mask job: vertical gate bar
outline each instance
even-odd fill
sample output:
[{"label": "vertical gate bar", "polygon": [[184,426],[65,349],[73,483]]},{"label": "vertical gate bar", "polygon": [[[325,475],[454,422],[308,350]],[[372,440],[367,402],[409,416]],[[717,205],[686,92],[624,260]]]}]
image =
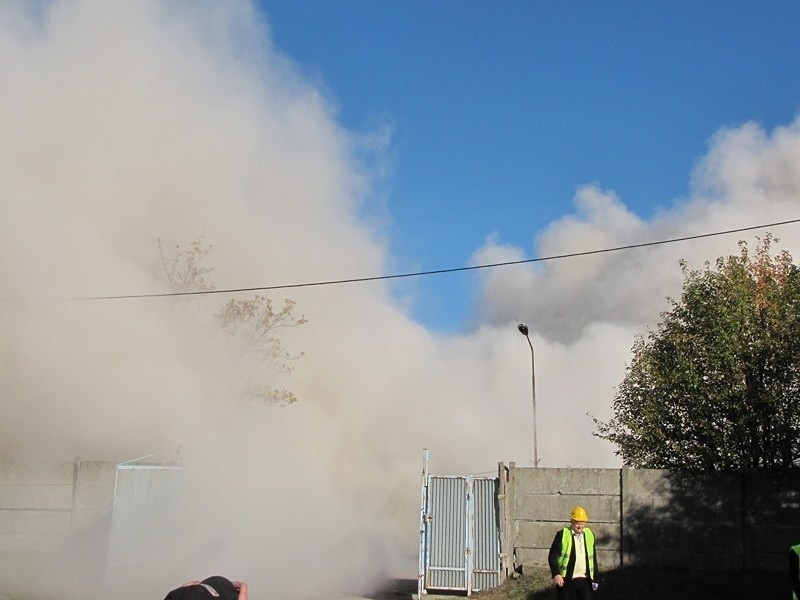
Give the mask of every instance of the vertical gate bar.
[{"label": "vertical gate bar", "polygon": [[467,596],[471,596],[472,590],[473,568],[473,563],[472,558],[474,554],[475,543],[474,534],[475,513],[474,509],[473,476],[469,475],[467,478],[466,487],[465,507],[466,515],[466,523],[465,566],[465,585]]},{"label": "vertical gate bar", "polygon": [[500,535],[500,569],[499,578],[501,582],[508,578],[513,567],[511,565],[509,547],[510,539],[508,521],[509,523],[508,500],[508,471],[504,463],[498,462],[498,492],[497,497],[498,507],[498,523]]}]

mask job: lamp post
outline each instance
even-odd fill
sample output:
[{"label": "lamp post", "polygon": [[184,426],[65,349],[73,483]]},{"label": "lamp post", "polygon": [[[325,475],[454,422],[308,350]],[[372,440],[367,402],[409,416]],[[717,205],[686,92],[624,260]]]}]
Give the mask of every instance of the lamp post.
[{"label": "lamp post", "polygon": [[524,323],[520,323],[517,327],[521,334],[525,336],[530,347],[531,359],[532,402],[533,416],[533,454],[534,466],[538,468],[537,435],[536,404],[535,360],[534,359],[534,350],[532,342],[529,335],[529,327]]}]

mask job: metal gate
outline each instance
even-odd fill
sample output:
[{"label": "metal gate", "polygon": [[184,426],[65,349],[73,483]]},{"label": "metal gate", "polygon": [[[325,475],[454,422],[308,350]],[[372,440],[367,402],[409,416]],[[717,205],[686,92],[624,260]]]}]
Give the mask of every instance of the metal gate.
[{"label": "metal gate", "polygon": [[418,592],[420,596],[431,590],[465,591],[468,597],[474,591],[498,587],[501,581],[499,516],[497,498],[498,479],[471,476],[434,476],[427,473],[427,449],[424,455],[420,528],[420,564]]},{"label": "metal gate", "polygon": [[119,464],[117,468],[111,522],[111,528],[106,569],[106,585],[113,585],[152,575],[170,567],[176,556],[177,540],[179,540],[179,512],[182,468],[176,466]]}]

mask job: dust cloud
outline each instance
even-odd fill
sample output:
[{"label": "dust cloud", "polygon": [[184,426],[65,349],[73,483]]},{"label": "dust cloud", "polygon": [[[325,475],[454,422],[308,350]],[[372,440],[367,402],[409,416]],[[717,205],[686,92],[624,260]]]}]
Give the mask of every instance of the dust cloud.
[{"label": "dust cloud", "polygon": [[[309,323],[279,333],[289,351],[305,353],[290,375],[267,371],[277,387],[285,385],[301,399],[292,406],[263,406],[233,393],[225,366],[235,360],[214,326],[213,315],[231,295],[184,298],[86,299],[162,292],[151,272],[159,239],[169,248],[203,237],[213,248],[205,262],[218,289],[339,279],[387,273],[391,261],[376,212],[377,174],[356,157],[371,152],[377,165],[389,148],[384,129],[360,134],[341,129],[328,99],[270,44],[269,23],[248,2],[109,2],[79,1],[0,4],[0,126],[5,143],[0,148],[0,328],[2,332],[0,460],[127,460],[152,454],[170,459],[180,446],[185,474],[185,540],[189,562],[174,573],[174,583],[218,573],[249,582],[254,595],[298,598],[331,597],[332,591],[362,589],[384,574],[414,576],[422,447],[431,448],[431,469],[439,474],[495,473],[498,460],[531,464],[530,353],[515,324],[528,322],[536,349],[540,465],[618,467],[611,445],[592,437],[591,415],[606,419],[635,334],[653,322],[680,285],[679,257],[695,264],[735,250],[735,239],[727,238],[494,270],[483,278],[474,329],[464,334],[433,334],[415,322],[385,282],[291,289],[271,295],[277,304],[289,296]],[[544,256],[794,218],[798,198],[800,133],[796,123],[768,134],[752,123],[717,134],[694,176],[691,195],[646,222],[630,212],[612,191],[586,186],[576,193],[575,212],[551,224],[535,240],[535,254]],[[478,263],[523,257],[526,251],[490,239],[472,258]],[[791,251],[798,241],[790,226],[774,232]],[[166,594],[139,581],[136,596]]]}]

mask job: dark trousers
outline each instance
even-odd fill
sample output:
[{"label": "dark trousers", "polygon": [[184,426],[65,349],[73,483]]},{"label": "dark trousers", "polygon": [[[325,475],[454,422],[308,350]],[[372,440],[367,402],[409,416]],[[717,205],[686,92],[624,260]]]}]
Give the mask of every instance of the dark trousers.
[{"label": "dark trousers", "polygon": [[591,586],[588,579],[582,577],[565,581],[564,587],[556,587],[557,593],[557,600],[591,600],[593,594]]}]

